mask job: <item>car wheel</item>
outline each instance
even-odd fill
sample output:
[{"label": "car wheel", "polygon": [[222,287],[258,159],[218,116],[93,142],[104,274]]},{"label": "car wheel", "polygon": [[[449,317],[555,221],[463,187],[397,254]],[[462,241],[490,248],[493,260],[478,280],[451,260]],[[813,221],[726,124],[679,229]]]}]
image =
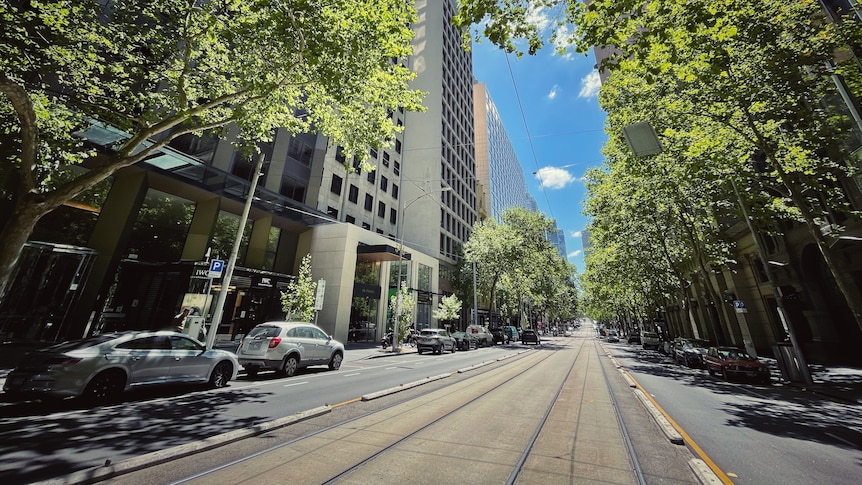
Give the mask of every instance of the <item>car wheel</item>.
[{"label": "car wheel", "polygon": [[295,355],[289,355],[285,360],[280,372],[287,377],[291,377],[295,374],[298,367],[298,360]]},{"label": "car wheel", "polygon": [[233,365],[227,361],[222,361],[215,366],[209,378],[209,386],[213,388],[219,388],[227,386],[233,374]]},{"label": "car wheel", "polygon": [[726,369],[722,368],[721,373],[722,377],[725,381],[729,381],[729,377]]},{"label": "car wheel", "polygon": [[423,349],[419,348],[417,348],[417,354],[421,354],[420,355],[423,353]]},{"label": "car wheel", "polygon": [[103,404],[115,402],[118,400],[125,386],[126,377],[123,371],[119,370],[108,370],[96,375],[89,383],[82,394],[83,399],[90,404]]},{"label": "car wheel", "polygon": [[329,370],[339,370],[343,360],[343,356],[340,352],[336,352],[332,357],[329,363]]},{"label": "car wheel", "polygon": [[245,370],[248,377],[253,378],[257,376],[259,370],[257,366],[252,366],[250,367],[246,367]]}]

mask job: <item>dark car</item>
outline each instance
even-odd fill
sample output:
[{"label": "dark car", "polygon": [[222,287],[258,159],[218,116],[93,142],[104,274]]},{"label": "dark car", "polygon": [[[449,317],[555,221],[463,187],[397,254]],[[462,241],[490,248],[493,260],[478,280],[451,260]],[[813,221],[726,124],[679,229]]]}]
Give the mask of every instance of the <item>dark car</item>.
[{"label": "dark car", "polygon": [[709,342],[701,339],[687,338],[678,338],[673,343],[671,352],[675,362],[690,367],[705,367],[703,355],[707,353],[709,346]]},{"label": "dark car", "polygon": [[634,331],[628,335],[627,340],[628,343],[641,343],[641,339],[640,334],[638,331]]},{"label": "dark car", "polygon": [[467,350],[474,349],[478,348],[478,340],[471,334],[464,332],[459,331],[451,334],[456,342],[456,346],[457,350]]},{"label": "dark car", "polygon": [[539,336],[534,329],[524,329],[521,333],[521,340],[522,344],[526,344],[531,343],[540,344],[540,340]]},{"label": "dark car", "polygon": [[710,347],[704,357],[704,361],[709,374],[713,376],[722,376],[726,381],[735,378],[747,379],[769,384],[771,378],[768,366],[749,354],[743,349],[732,347]]},{"label": "dark car", "polygon": [[494,344],[500,343],[509,344],[511,340],[508,334],[500,327],[492,328],[491,327],[490,331],[493,337]]}]

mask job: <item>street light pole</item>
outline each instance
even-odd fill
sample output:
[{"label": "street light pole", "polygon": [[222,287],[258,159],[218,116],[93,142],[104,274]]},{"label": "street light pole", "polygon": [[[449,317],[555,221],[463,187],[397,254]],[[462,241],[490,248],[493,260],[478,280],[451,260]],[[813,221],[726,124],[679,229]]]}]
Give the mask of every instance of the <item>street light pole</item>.
[{"label": "street light pole", "polygon": [[231,253],[226,266],[225,272],[222,277],[222,284],[213,314],[212,320],[209,331],[207,335],[206,346],[209,349],[213,348],[218,328],[221,322],[223,312],[229,290],[229,286],[236,263],[246,224],[262,168],[264,159],[264,155],[260,154],[257,164],[256,164],[244,207],[239,223]]},{"label": "street light pole", "polygon": [[773,277],[769,262],[760,240],[752,224],[745,204],[741,197],[734,179],[730,178],[731,184],[746,223],[753,239],[756,250],[764,269],[768,281],[773,291],[777,304],[779,315],[791,341],[794,357],[797,361],[797,366],[806,385],[811,385],[813,381],[801,348],[796,337],[795,331],[786,311],[783,302],[783,296],[778,287]]},{"label": "street light pole", "polygon": [[402,311],[402,290],[401,292],[402,280],[403,258],[404,250],[403,231],[404,211],[415,202],[423,197],[437,193],[451,191],[452,187],[444,187],[439,190],[435,190],[430,192],[425,192],[411,200],[407,204],[403,204],[403,199],[399,196],[398,203],[398,218],[397,235],[399,262],[396,292],[396,305],[393,325],[392,338],[392,348],[394,353],[397,353],[400,349],[399,328]]}]

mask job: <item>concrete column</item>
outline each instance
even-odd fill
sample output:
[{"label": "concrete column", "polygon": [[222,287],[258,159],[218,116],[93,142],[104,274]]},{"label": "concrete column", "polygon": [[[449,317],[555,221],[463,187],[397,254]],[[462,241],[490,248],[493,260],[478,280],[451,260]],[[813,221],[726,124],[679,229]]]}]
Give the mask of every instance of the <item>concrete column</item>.
[{"label": "concrete column", "polygon": [[212,237],[212,232],[218,218],[220,207],[220,197],[213,197],[213,198],[197,202],[195,211],[181,257],[185,260],[203,260]]}]

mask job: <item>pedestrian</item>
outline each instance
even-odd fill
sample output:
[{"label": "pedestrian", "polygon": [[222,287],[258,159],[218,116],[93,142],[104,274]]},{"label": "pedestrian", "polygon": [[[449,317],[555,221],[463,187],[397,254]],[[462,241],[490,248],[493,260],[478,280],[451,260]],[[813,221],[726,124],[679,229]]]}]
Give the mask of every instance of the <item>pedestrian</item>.
[{"label": "pedestrian", "polygon": [[184,332],[185,328],[186,321],[190,313],[190,308],[185,307],[180,313],[173,317],[171,327],[170,329],[179,332]]}]

